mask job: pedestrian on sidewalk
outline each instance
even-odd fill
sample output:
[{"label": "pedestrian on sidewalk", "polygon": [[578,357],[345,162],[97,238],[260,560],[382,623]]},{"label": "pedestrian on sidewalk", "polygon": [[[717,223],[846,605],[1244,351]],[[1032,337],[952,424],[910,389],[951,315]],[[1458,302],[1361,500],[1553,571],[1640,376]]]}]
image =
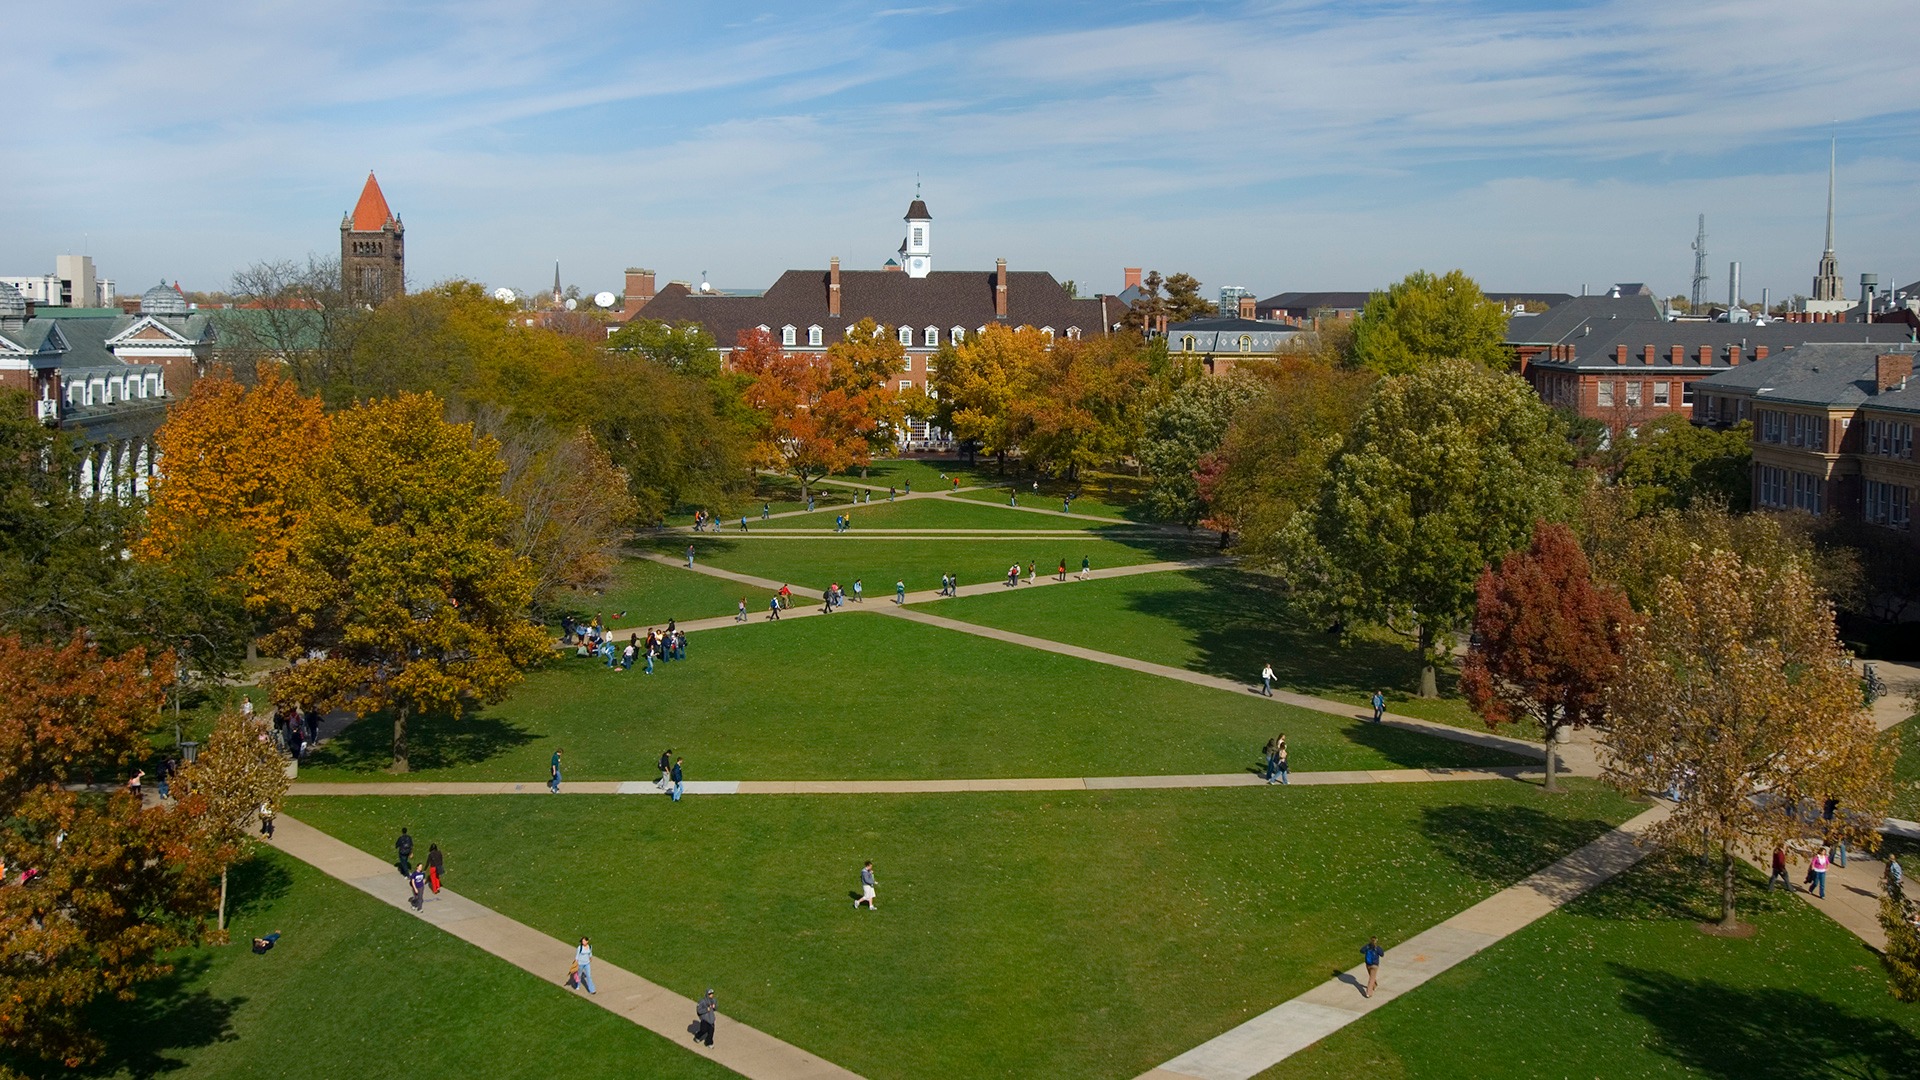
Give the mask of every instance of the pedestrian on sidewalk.
[{"label": "pedestrian on sidewalk", "polygon": [[791,590],[789,584],[783,583],[777,594],[782,608],[791,608]]},{"label": "pedestrian on sidewalk", "polygon": [[413,839],[409,834],[407,827],[403,827],[395,843],[395,848],[398,856],[396,865],[403,875],[410,873],[411,855],[415,845]]},{"label": "pedestrian on sidewalk", "polygon": [[1019,573],[1019,568],[1017,563],[1010,565],[1007,574],[1007,579],[1006,584],[1010,587],[1016,587],[1018,583]]},{"label": "pedestrian on sidewalk", "polygon": [[1067,568],[1065,559],[1062,556],[1059,560],[1056,576],[1056,580],[1062,582],[1066,581],[1066,574]]},{"label": "pedestrian on sidewalk", "polygon": [[811,493],[807,496],[806,507],[808,512],[813,512],[815,505],[814,497]]},{"label": "pedestrian on sidewalk", "polygon": [[1367,985],[1363,993],[1365,997],[1371,998],[1377,988],[1377,970],[1384,957],[1384,950],[1377,944],[1377,937],[1371,937],[1362,950],[1363,962],[1367,972]]},{"label": "pedestrian on sidewalk", "polygon": [[261,834],[270,840],[274,837],[275,829],[274,819],[275,815],[274,809],[270,802],[263,801],[259,809],[261,821]]},{"label": "pedestrian on sidewalk", "polygon": [[1787,855],[1784,845],[1777,844],[1772,852],[1770,874],[1767,884],[1767,888],[1769,892],[1773,891],[1776,878],[1790,893],[1792,888],[1787,869]]},{"label": "pedestrian on sidewalk", "polygon": [[133,796],[137,803],[143,803],[143,790],[144,770],[136,768],[129,778],[126,783],[126,790]]},{"label": "pedestrian on sidewalk", "polygon": [[897,605],[904,605],[906,593],[906,588],[903,580],[896,580],[895,600]]},{"label": "pedestrian on sidewalk", "polygon": [[1267,784],[1271,785],[1276,782],[1279,772],[1279,760],[1278,741],[1277,737],[1268,741],[1263,748],[1263,756],[1265,760],[1264,778]]},{"label": "pedestrian on sidewalk", "polygon": [[747,612],[746,599],[743,595],[740,599],[737,606],[736,622],[746,622],[748,617]]},{"label": "pedestrian on sidewalk", "polygon": [[687,566],[690,570],[694,567],[696,551],[693,545],[689,544],[685,552],[686,556]]},{"label": "pedestrian on sidewalk", "polygon": [[[560,789],[562,778],[562,749],[555,749],[550,761],[550,776],[548,784],[551,793],[557,794]],[[649,660],[649,674],[652,668]]]},{"label": "pedestrian on sidewalk", "polygon": [[1826,889],[1826,875],[1830,865],[1830,860],[1827,848],[1823,846],[1816,851],[1810,863],[1810,870],[1813,880],[1809,893],[1817,893],[1820,899],[1825,899]]},{"label": "pedestrian on sidewalk", "polygon": [[425,898],[427,878],[423,866],[416,864],[409,875],[410,901],[416,912],[423,912]]},{"label": "pedestrian on sidewalk", "polygon": [[863,603],[864,599],[863,580],[857,577],[853,587],[854,600],[858,603]]},{"label": "pedestrian on sidewalk", "polygon": [[1272,694],[1271,686],[1274,679],[1274,674],[1270,661],[1263,665],[1261,675],[1263,695],[1271,698]]},{"label": "pedestrian on sidewalk", "polygon": [[764,501],[761,516],[761,520],[768,520],[770,517],[770,503]]},{"label": "pedestrian on sidewalk", "polygon": [[1085,580],[1090,577],[1091,570],[1090,563],[1090,556],[1083,555],[1082,563],[1079,575],[1080,580]]},{"label": "pedestrian on sidewalk", "polygon": [[444,875],[444,855],[435,843],[430,843],[426,864],[427,868],[428,883],[435,897],[440,892]]},{"label": "pedestrian on sidewalk", "polygon": [[158,780],[159,796],[164,800],[170,799],[170,781],[179,767],[176,759],[169,757],[161,764]]},{"label": "pedestrian on sidewalk", "polygon": [[1027,570],[1028,580],[1029,585],[1037,584],[1037,561],[1030,559]]},{"label": "pedestrian on sidewalk", "polygon": [[1386,699],[1381,691],[1376,690],[1371,699],[1371,706],[1373,710],[1373,722],[1381,723],[1386,705]]},{"label": "pedestrian on sidewalk", "polygon": [[660,771],[660,775],[656,782],[657,789],[663,792],[668,791],[671,781],[671,775],[673,755],[673,749],[669,748],[660,755],[657,765]]},{"label": "pedestrian on sidewalk", "polygon": [[591,972],[592,951],[588,937],[582,936],[576,949],[574,963],[578,973],[577,978],[578,985],[584,987],[590,995],[597,993]]},{"label": "pedestrian on sidewalk", "polygon": [[911,479],[909,478],[905,480],[905,488],[906,494],[911,495],[912,493],[912,488]]},{"label": "pedestrian on sidewalk", "polygon": [[747,520],[744,514],[739,518],[739,531],[743,533],[749,532]]},{"label": "pedestrian on sidewalk", "polygon": [[769,599],[769,612],[766,618],[769,621],[776,621],[780,619],[780,599],[777,594]]},{"label": "pedestrian on sidewalk", "polygon": [[673,802],[677,802],[681,800],[684,788],[683,758],[676,758],[671,771],[672,791],[671,797]]},{"label": "pedestrian on sidewalk", "polygon": [[875,909],[875,895],[876,883],[872,861],[868,859],[865,863],[861,872],[862,895],[852,903],[856,911],[863,902],[867,905],[870,911]]},{"label": "pedestrian on sidewalk", "polygon": [[714,990],[710,987],[696,1005],[696,1025],[693,1040],[698,1044],[703,1044],[709,1048],[713,1047],[717,1011]]},{"label": "pedestrian on sidewalk", "polygon": [[894,486],[889,486],[888,499],[890,503],[895,501],[896,493]]},{"label": "pedestrian on sidewalk", "polygon": [[1281,784],[1285,786],[1290,786],[1289,771],[1289,757],[1284,734],[1279,737],[1277,748],[1277,769]]}]

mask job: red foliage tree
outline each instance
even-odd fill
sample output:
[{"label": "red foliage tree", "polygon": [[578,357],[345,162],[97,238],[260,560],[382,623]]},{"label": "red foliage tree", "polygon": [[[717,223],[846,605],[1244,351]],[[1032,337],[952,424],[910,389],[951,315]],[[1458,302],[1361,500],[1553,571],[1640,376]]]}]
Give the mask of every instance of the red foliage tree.
[{"label": "red foliage tree", "polygon": [[749,379],[741,399],[759,414],[760,428],[757,447],[762,462],[796,478],[804,500],[814,481],[858,463],[867,452],[867,438],[873,424],[865,398],[834,379],[831,362],[825,357],[785,353],[766,331],[742,330],[729,361],[734,370]]},{"label": "red foliage tree", "polygon": [[1563,525],[1539,523],[1528,550],[1508,556],[1497,570],[1487,568],[1478,581],[1473,645],[1462,668],[1461,687],[1467,699],[1491,727],[1530,718],[1543,728],[1547,771],[1546,790],[1556,790],[1556,738],[1562,730],[1599,724],[1604,716],[1603,690],[1619,668],[1623,631],[1633,616],[1624,594],[1594,583],[1586,556],[1573,532]]}]

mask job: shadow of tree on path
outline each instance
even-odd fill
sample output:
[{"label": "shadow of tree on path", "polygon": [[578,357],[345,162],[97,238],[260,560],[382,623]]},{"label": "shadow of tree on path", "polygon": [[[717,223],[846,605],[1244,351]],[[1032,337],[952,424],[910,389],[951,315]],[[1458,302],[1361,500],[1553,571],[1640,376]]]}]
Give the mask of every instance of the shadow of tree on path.
[{"label": "shadow of tree on path", "polygon": [[1589,843],[1614,827],[1604,820],[1557,817],[1526,805],[1448,805],[1426,807],[1422,812],[1421,833],[1465,875],[1481,881],[1503,885],[1515,882]]},{"label": "shadow of tree on path", "polygon": [[1623,985],[1622,1002],[1654,1027],[1652,1046],[1692,1071],[1729,1080],[1804,1080],[1809,1077],[1906,1079],[1920,1075],[1920,1036],[1896,1023],[1845,1009],[1806,991],[1780,988],[1740,989],[1708,979],[1697,979],[1615,963],[1608,965]]}]

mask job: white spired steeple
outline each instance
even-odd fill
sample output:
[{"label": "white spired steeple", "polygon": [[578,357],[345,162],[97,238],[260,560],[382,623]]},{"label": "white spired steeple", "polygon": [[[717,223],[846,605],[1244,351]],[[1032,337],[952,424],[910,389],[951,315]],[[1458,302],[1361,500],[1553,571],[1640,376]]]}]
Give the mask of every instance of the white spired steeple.
[{"label": "white spired steeple", "polygon": [[1834,224],[1835,216],[1835,180],[1837,160],[1837,139],[1830,144],[1830,164],[1825,246],[1813,284],[1812,300],[1837,303],[1844,307],[1847,300],[1846,287],[1839,274],[1835,254]]},{"label": "white spired steeple", "polygon": [[925,278],[931,270],[931,217],[926,205],[921,199],[917,183],[916,194],[905,215],[907,231],[899,251],[900,263],[911,278]]}]

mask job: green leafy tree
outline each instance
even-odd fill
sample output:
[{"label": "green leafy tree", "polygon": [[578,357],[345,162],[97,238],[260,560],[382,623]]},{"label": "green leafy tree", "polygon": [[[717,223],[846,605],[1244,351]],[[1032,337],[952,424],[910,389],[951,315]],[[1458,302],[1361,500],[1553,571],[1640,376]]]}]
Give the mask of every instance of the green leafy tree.
[{"label": "green leafy tree", "polygon": [[1476,582],[1482,569],[1527,543],[1534,522],[1563,517],[1569,480],[1567,444],[1551,413],[1523,381],[1459,360],[1438,360],[1379,384],[1329,471],[1315,512],[1295,514],[1283,563],[1294,586],[1344,616],[1376,622],[1416,640],[1422,660],[1421,696],[1437,696],[1436,663],[1473,610]]},{"label": "green leafy tree", "polygon": [[1461,669],[1461,687],[1468,701],[1492,727],[1527,719],[1543,731],[1547,791],[1557,790],[1557,739],[1561,730],[1598,725],[1604,721],[1606,688],[1619,671],[1621,638],[1633,615],[1623,593],[1594,583],[1586,555],[1568,526],[1539,522],[1528,550],[1508,555],[1497,568],[1484,570],[1475,590],[1474,643]]},{"label": "green leafy tree", "polygon": [[607,341],[608,350],[615,353],[635,353],[670,370],[703,378],[710,378],[719,375],[721,365],[717,344],[710,333],[698,323],[671,323],[643,318],[631,321],[612,334]]},{"label": "green leafy tree", "polygon": [[252,825],[264,812],[276,812],[290,783],[286,759],[268,737],[264,724],[235,711],[222,714],[193,762],[183,766],[173,785],[177,800],[196,800],[200,827],[207,841],[220,855],[218,929],[226,930],[229,867],[251,856],[256,840]]},{"label": "green leafy tree", "polygon": [[1177,272],[1166,277],[1166,313],[1170,322],[1174,323],[1209,317],[1220,314],[1218,307],[1200,295],[1201,282],[1191,275],[1183,272]]},{"label": "green leafy tree", "polygon": [[1026,377],[1027,389],[1013,403],[1014,428],[1020,433],[1023,457],[1034,470],[1061,473],[1076,480],[1082,471],[1131,453],[1138,440],[1141,410],[1150,379],[1146,350],[1130,336],[1112,336],[1087,341],[1057,340],[1034,356]]},{"label": "green leafy tree", "polygon": [[1248,373],[1237,371],[1222,377],[1195,380],[1184,384],[1147,414],[1138,456],[1153,479],[1146,495],[1155,515],[1191,526],[1198,523],[1208,509],[1195,474],[1203,458],[1219,450],[1237,413],[1262,395],[1266,384]]},{"label": "green leafy tree", "polygon": [[1017,404],[1034,391],[1036,373],[1042,369],[1048,343],[1032,328],[1014,329],[995,325],[957,345],[941,350],[933,380],[941,408],[941,426],[998,458],[1003,472],[1009,452],[1018,452],[1023,433]]},{"label": "green leafy tree", "polygon": [[1800,813],[1836,798],[1847,811],[1822,824],[1824,842],[1873,843],[1887,808],[1893,749],[1882,746],[1862,700],[1850,656],[1836,637],[1832,611],[1809,574],[1794,562],[1747,565],[1731,550],[1696,550],[1657,586],[1648,612],[1625,636],[1620,674],[1608,690],[1608,739],[1603,750],[1604,779],[1628,794],[1679,788],[1682,796],[1649,834],[1656,841],[1690,850],[1705,842],[1719,851],[1722,925],[1735,923],[1736,855],[1765,858],[1775,846],[1804,835]]},{"label": "green leafy tree", "polygon": [[1619,460],[1617,480],[1632,491],[1634,512],[1668,508],[1683,509],[1704,499],[1728,506],[1743,507],[1750,503],[1751,421],[1743,421],[1721,432],[1693,424],[1687,415],[1671,413],[1639,428],[1636,437],[1616,443]]},{"label": "green leafy tree", "polygon": [[274,676],[275,697],[353,708],[360,717],[387,710],[394,717],[393,771],[407,770],[407,720],[415,712],[461,713],[471,703],[498,700],[545,651],[545,634],[527,618],[534,584],[532,570],[504,539],[510,506],[498,489],[504,468],[493,439],[475,439],[469,426],[447,423],[440,400],[429,394],[407,394],[360,405],[334,416],[334,439],[315,469],[308,513],[297,528],[286,569],[268,588],[272,609],[285,614],[267,638],[268,649],[294,663]]},{"label": "green leafy tree", "polygon": [[1487,300],[1478,285],[1462,271],[1454,270],[1438,276],[1422,270],[1370,297],[1354,328],[1352,345],[1354,361],[1362,367],[1386,375],[1406,374],[1442,358],[1460,359],[1490,370],[1505,371],[1510,363],[1504,346],[1507,318],[1498,304]]}]

